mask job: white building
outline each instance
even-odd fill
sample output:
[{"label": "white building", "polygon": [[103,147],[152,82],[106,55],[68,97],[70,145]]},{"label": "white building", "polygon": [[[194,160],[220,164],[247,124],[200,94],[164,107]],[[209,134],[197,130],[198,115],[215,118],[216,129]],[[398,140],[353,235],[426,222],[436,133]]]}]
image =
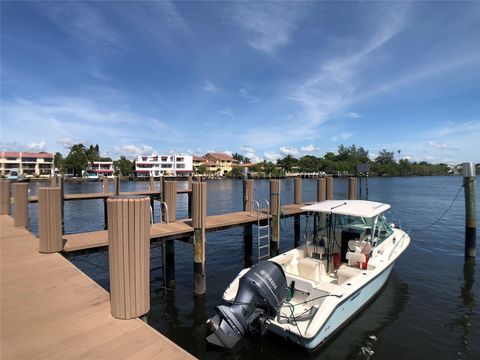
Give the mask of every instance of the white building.
[{"label": "white building", "polygon": [[135,163],[136,170],[135,171],[137,177],[146,177],[173,176],[178,177],[191,175],[193,171],[193,156],[176,154],[172,155],[154,155],[156,154],[148,156],[138,156]]},{"label": "white building", "polygon": [[112,161],[95,161],[91,163],[90,163],[86,170],[87,178],[90,179],[97,179],[105,176],[110,177],[114,175],[114,166]]}]

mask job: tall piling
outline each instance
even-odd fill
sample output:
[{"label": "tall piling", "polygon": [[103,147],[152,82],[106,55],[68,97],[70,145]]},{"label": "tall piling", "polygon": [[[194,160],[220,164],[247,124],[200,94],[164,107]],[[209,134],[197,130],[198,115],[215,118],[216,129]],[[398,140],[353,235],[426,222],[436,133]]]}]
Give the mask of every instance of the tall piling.
[{"label": "tall piling", "polygon": [[[300,178],[295,178],[294,181],[294,203],[299,206],[302,202],[302,179]],[[294,247],[298,247],[300,243],[300,234],[301,222],[300,215],[295,215],[294,218]]]},{"label": "tall piling", "polygon": [[203,295],[206,291],[206,279],[205,256],[205,244],[206,242],[205,233],[207,205],[207,184],[204,182],[200,183],[196,183],[192,184],[193,207],[192,216],[192,223],[194,230],[193,241],[194,239],[194,295]]},{"label": "tall piling", "polygon": [[115,176],[114,181],[114,193],[115,195],[119,195],[120,193],[120,178],[119,176]]},{"label": "tall piling", "polygon": [[271,252],[274,256],[278,254],[280,246],[280,223],[281,219],[280,192],[280,180],[270,180],[270,215],[272,216],[271,221],[271,242],[270,244]]},{"label": "tall piling", "polygon": [[28,211],[28,183],[14,183],[12,186],[12,192],[14,204],[13,205],[13,210],[14,226],[19,227],[28,227],[29,218]]},{"label": "tall piling", "polygon": [[188,217],[191,218],[192,216],[192,185],[193,181],[192,179],[192,175],[189,175],[187,181],[187,187],[189,191],[187,194],[187,201]]},{"label": "tall piling", "polygon": [[[244,266],[249,268],[252,264],[252,257],[253,235],[253,227],[252,223],[244,225]],[[254,194],[253,180],[243,180],[243,211],[251,212],[253,206]]]},{"label": "tall piling", "polygon": [[9,211],[10,199],[10,184],[9,180],[3,179],[1,180],[0,181],[0,215],[8,215]]},{"label": "tall piling", "polygon": [[109,250],[110,299],[112,316],[119,319],[130,319],[142,316],[150,310],[150,244],[149,201],[148,197],[124,195],[120,196],[113,196],[108,199],[108,219],[109,227],[108,232]]},{"label": "tall piling", "polygon": [[334,196],[334,184],[333,177],[326,177],[326,200],[333,200]]},{"label": "tall piling", "polygon": [[63,250],[62,227],[62,214],[61,191],[61,187],[54,187],[50,188],[38,188],[38,215],[39,237],[39,253],[49,253],[58,252]]},{"label": "tall piling", "polygon": [[176,207],[177,187],[177,183],[174,181],[165,181],[164,183],[163,194],[163,201],[167,204],[168,210],[168,214],[169,222],[175,222],[176,220]]},{"label": "tall piling", "polygon": [[326,179],[324,178],[317,178],[317,194],[316,201],[318,202],[327,200],[326,199]]},{"label": "tall piling", "polygon": [[109,180],[107,176],[104,176],[103,179],[103,192],[104,194],[108,194],[109,192]]},{"label": "tall piling", "polygon": [[152,176],[150,176],[149,181],[149,191],[153,192],[155,189],[155,184],[154,177]]},{"label": "tall piling", "polygon": [[353,177],[350,177],[348,180],[348,199],[351,200],[356,200],[357,198],[357,178]]},{"label": "tall piling", "polygon": [[476,257],[476,173],[475,164],[471,162],[463,163],[463,180],[465,204],[465,257],[470,258]]}]

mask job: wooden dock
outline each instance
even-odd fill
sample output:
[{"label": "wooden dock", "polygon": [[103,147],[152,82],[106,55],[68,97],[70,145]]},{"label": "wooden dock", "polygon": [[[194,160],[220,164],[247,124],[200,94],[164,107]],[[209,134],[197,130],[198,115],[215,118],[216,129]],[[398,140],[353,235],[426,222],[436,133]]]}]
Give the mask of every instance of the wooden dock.
[{"label": "wooden dock", "polygon": [[139,319],[129,320],[119,320],[111,317],[109,294],[62,256],[57,253],[41,255],[38,251],[38,239],[24,228],[14,227],[12,217],[0,214],[1,263],[0,322],[1,330],[0,359],[98,359],[102,358],[115,359],[144,359],[148,358],[169,359],[190,359],[195,358]]},{"label": "wooden dock", "polygon": [[[70,252],[84,250],[108,246],[108,230],[102,230],[75,234],[63,235],[65,241],[64,252]],[[150,232],[150,239],[153,240],[165,239],[166,240],[191,236],[194,230],[192,226],[191,219],[182,219],[168,224],[162,223],[152,224]],[[258,221],[256,213],[252,213],[245,211],[212,216],[207,216],[206,231],[214,231],[221,230],[240,225],[255,223]],[[283,206],[283,216],[288,217],[305,213],[301,209],[305,204],[298,205],[293,204]],[[270,217],[270,215],[260,214],[260,220],[264,220]]]},{"label": "wooden dock", "polygon": [[[106,199],[110,196],[116,195],[112,192],[108,193],[88,193],[66,194],[64,196],[64,201],[83,200],[87,200]],[[138,195],[158,197],[160,196],[161,192],[157,191],[152,191],[146,190],[148,191],[124,192],[120,192],[120,195]],[[38,203],[38,196],[34,196],[29,196],[28,200],[31,203]],[[177,189],[177,194],[191,193],[191,189]]]}]

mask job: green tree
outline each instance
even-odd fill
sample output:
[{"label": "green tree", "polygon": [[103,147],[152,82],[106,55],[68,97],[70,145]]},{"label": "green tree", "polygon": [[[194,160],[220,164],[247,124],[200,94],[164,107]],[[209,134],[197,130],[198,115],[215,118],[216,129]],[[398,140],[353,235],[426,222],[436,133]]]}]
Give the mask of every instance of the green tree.
[{"label": "green tree", "polygon": [[238,153],[234,153],[233,155],[232,153],[232,157],[235,161],[236,160],[240,163],[244,162],[245,160],[244,156]]},{"label": "green tree", "polygon": [[86,168],[88,164],[88,160],[86,154],[86,150],[83,144],[74,144],[70,149],[69,153],[65,159],[64,163],[64,167],[72,172],[74,176],[79,177],[83,175],[82,173]]},{"label": "green tree", "polygon": [[232,171],[231,171],[230,175],[235,178],[238,177],[242,176],[243,172],[243,167],[241,166],[236,165],[232,167]]},{"label": "green tree", "polygon": [[201,165],[197,167],[196,173],[202,175],[207,173],[207,169],[205,165]]},{"label": "green tree", "polygon": [[63,156],[60,152],[56,152],[54,156],[54,167],[62,174],[64,174],[64,160]]},{"label": "green tree", "polygon": [[387,151],[386,149],[382,149],[377,157],[376,156],[375,162],[382,165],[386,165],[388,164],[395,163],[393,151]]},{"label": "green tree", "polygon": [[281,167],[284,171],[289,172],[293,171],[292,170],[292,167],[296,166],[298,162],[298,159],[294,158],[293,156],[289,154],[285,158],[277,160],[277,165]]},{"label": "green tree", "polygon": [[122,176],[128,176],[132,174],[133,172],[133,162],[129,161],[123,154],[119,159],[113,162],[115,168],[117,173],[118,173]]}]

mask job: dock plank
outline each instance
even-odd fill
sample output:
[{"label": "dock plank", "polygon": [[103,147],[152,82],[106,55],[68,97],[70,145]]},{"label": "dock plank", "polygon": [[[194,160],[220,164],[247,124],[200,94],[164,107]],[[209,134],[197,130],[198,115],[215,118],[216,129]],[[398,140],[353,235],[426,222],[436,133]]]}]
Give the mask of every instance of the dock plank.
[{"label": "dock plank", "polygon": [[[110,196],[116,195],[112,192],[106,193],[100,192],[102,193],[88,193],[66,194],[64,196],[64,201],[89,200],[107,199]],[[158,196],[162,193],[158,191],[136,191],[132,192],[120,192],[120,195],[127,195],[148,196]],[[38,195],[33,195],[28,198],[30,203],[38,203]],[[189,189],[177,189],[177,194],[182,194],[189,193],[192,191]]]},{"label": "dock plank", "polygon": [[109,294],[84,274],[60,254],[38,254],[38,239],[26,230],[14,227],[12,218],[6,215],[0,215],[1,255],[0,305],[0,359],[69,359],[92,358],[139,358],[154,357],[164,359],[192,359],[192,356],[139,319],[129,320],[119,320],[112,317],[110,313]]},{"label": "dock plank", "polygon": [[[63,237],[65,242],[64,251],[69,252],[84,250],[108,246],[108,230],[96,231],[64,235]],[[242,211],[231,213],[211,216],[207,216],[206,227],[206,231],[212,231],[221,230],[236,226],[252,223],[256,223],[258,220],[255,212],[251,213]],[[157,223],[152,225],[150,231],[150,240],[156,240],[166,238],[170,239],[184,237],[192,235],[194,230],[192,226],[191,219],[183,219],[168,224],[162,223]],[[293,204],[282,206],[282,216],[292,216],[305,213],[301,208],[306,204],[298,205]],[[271,216],[263,213],[259,215],[261,221],[266,219]]]}]

